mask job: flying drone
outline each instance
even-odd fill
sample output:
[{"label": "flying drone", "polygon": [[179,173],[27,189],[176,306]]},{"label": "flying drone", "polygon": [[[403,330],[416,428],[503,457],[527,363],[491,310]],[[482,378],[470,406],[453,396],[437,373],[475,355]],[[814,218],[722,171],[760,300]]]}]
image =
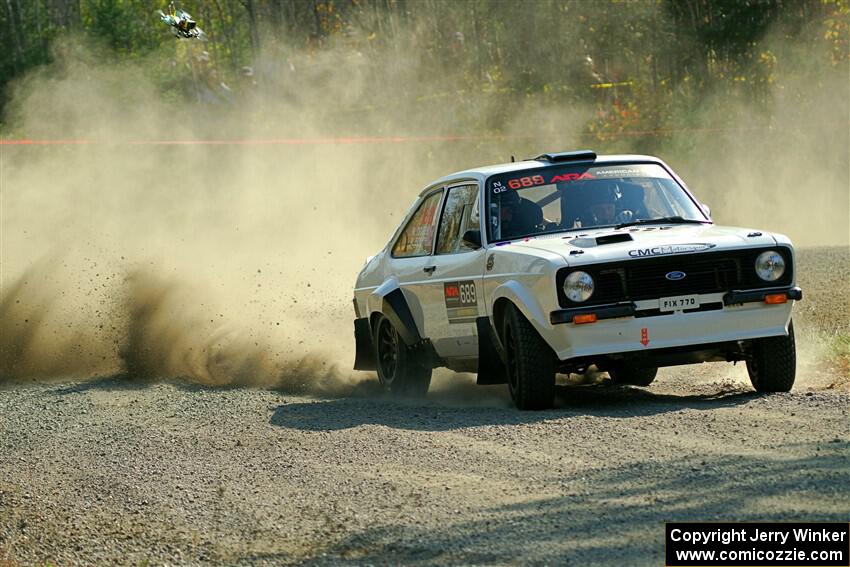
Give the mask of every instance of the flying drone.
[{"label": "flying drone", "polygon": [[162,21],[171,27],[172,33],[179,38],[194,39],[205,39],[206,35],[197,25],[190,14],[180,9],[175,8],[172,2],[168,9],[168,14],[159,9],[159,14]]}]

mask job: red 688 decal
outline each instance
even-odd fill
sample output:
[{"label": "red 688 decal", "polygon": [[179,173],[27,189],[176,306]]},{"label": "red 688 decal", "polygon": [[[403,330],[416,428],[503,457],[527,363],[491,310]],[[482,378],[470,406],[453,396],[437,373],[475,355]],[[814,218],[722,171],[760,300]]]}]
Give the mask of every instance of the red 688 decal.
[{"label": "red 688 decal", "polygon": [[532,176],[527,176],[525,177],[512,179],[508,181],[508,186],[512,189],[518,189],[540,185],[545,184],[545,181],[542,175],[536,175]]}]

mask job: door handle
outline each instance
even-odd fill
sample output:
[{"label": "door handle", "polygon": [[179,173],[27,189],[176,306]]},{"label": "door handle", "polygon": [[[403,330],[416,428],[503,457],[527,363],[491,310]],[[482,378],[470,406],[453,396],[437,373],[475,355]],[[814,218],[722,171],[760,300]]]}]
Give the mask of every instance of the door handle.
[{"label": "door handle", "polygon": [[436,266],[427,266],[423,268],[423,271],[428,274],[432,274],[435,272],[436,268]]}]

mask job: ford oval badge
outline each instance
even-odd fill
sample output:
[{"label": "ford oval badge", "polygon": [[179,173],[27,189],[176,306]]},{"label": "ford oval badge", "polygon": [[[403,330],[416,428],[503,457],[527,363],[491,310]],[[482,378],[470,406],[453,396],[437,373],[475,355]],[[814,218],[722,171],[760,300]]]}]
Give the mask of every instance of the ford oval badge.
[{"label": "ford oval badge", "polygon": [[665,275],[666,279],[672,281],[676,281],[684,279],[687,275],[681,271],[672,271]]}]

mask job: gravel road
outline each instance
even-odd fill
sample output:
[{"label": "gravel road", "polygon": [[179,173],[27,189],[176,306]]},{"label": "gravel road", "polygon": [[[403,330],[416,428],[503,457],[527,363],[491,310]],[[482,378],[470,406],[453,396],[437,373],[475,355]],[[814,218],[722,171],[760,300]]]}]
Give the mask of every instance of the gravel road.
[{"label": "gravel road", "polygon": [[51,564],[193,565],[198,564],[610,565],[662,565],[664,520],[798,520],[849,521],[850,513],[850,394],[847,376],[825,362],[814,341],[823,334],[847,330],[846,249],[828,249],[801,254],[800,266],[827,266],[800,272],[806,298],[800,306],[801,356],[797,387],[789,394],[762,395],[751,392],[743,366],[707,365],[663,370],[650,388],[613,387],[605,382],[561,387],[555,410],[531,413],[512,410],[503,387],[475,387],[468,377],[440,375],[427,401],[403,403],[378,396],[368,383],[350,397],[310,398],[265,389],[205,387],[180,381],[129,381],[118,376],[71,382],[8,385],[0,387],[0,566]]}]

